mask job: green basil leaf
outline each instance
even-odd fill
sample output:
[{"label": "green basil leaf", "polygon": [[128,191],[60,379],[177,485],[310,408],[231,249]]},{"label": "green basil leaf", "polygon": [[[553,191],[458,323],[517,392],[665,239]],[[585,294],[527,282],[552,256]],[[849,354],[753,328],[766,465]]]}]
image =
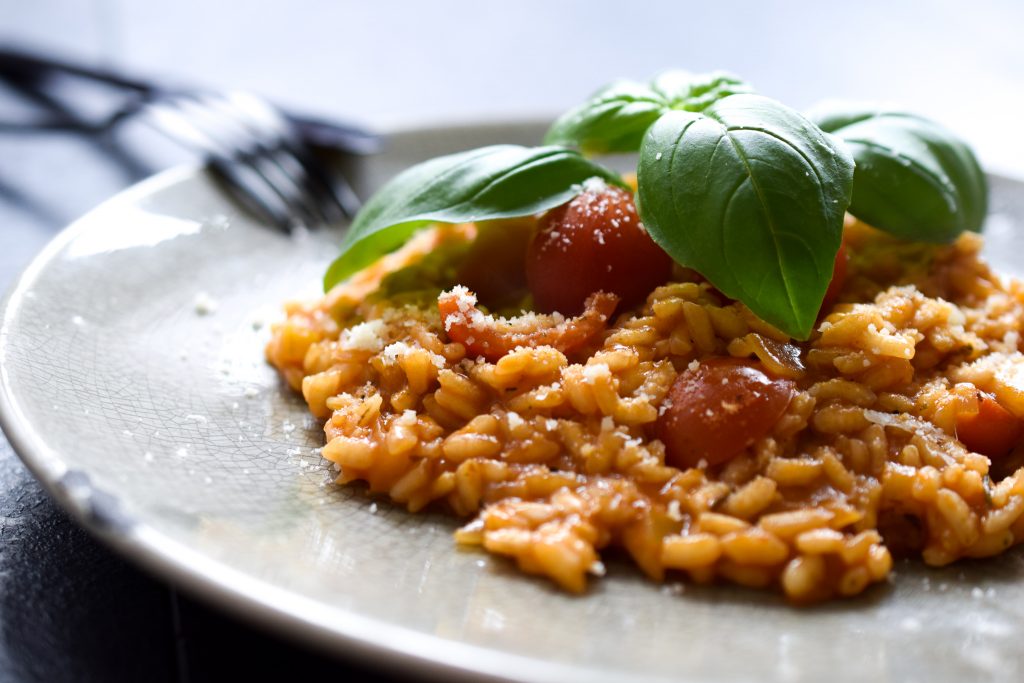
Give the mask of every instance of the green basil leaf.
[{"label": "green basil leaf", "polygon": [[986,178],[970,148],[959,137],[933,121],[908,113],[855,105],[834,103],[811,114],[821,128],[842,138],[850,149],[856,162],[853,196],[850,212],[867,223],[906,239],[933,242],[949,242],[963,231],[980,231],[987,211],[988,193]]},{"label": "green basil leaf", "polygon": [[704,74],[694,74],[680,70],[672,70],[658,75],[652,83],[652,88],[667,100],[671,109],[701,112],[719,99],[736,94],[748,94],[753,92],[752,86],[728,72],[717,71]]},{"label": "green basil leaf", "polygon": [[587,155],[634,152],[639,149],[644,133],[661,115],[672,110],[700,111],[722,98],[732,94],[750,91],[750,87],[735,76],[722,72],[698,74],[677,70],[663,73],[647,84],[630,81],[619,81],[601,90],[586,102],[572,109],[555,121],[545,137],[545,144],[577,146]]},{"label": "green basil leaf", "polygon": [[580,184],[594,176],[622,186],[622,180],[614,173],[584,158],[576,151],[558,147],[529,148],[513,145],[496,145],[436,158],[409,168],[391,180],[370,199],[356,217],[343,242],[341,255],[331,264],[324,278],[325,291],[404,243],[415,231],[432,222],[455,223],[516,217],[534,214],[563,204],[582,191]]},{"label": "green basil leaf", "polygon": [[849,204],[853,180],[853,160],[843,146],[797,112],[763,96],[742,94],[722,98],[700,113],[680,111],[668,112],[649,129],[641,146],[638,173],[640,215],[651,237],[681,265],[694,268],[726,295],[742,301],[757,315],[795,338],[806,339],[811,332],[832,275],[834,260],[841,241],[844,212]]},{"label": "green basil leaf", "polygon": [[622,81],[611,85],[595,94],[590,100],[572,109],[556,120],[545,136],[543,143],[570,146],[577,146],[587,155],[637,151],[646,129],[669,108],[669,102],[647,85],[626,81]]}]

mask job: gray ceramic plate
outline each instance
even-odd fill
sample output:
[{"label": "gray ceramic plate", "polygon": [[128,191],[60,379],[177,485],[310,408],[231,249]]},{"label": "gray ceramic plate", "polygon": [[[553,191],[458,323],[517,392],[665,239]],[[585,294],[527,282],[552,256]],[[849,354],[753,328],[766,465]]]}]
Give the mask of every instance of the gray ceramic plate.
[{"label": "gray ceramic plate", "polygon": [[[9,296],[0,336],[2,427],[33,472],[83,524],[153,572],[222,605],[295,637],[390,666],[441,677],[525,681],[900,681],[1021,680],[1024,672],[1024,553],[1014,552],[993,561],[930,571],[913,564],[898,565],[895,580],[854,601],[796,610],[773,595],[724,587],[660,586],[643,579],[625,563],[611,562],[610,575],[581,597],[566,596],[540,580],[523,577],[502,560],[456,549],[450,537],[456,523],[442,516],[410,515],[381,501],[374,504],[360,488],[335,488],[318,454],[323,432],[262,361],[262,346],[284,299],[317,293],[321,273],[337,248],[338,233],[320,232],[289,238],[242,217],[204,173],[186,168],[163,174],[111,200],[72,225],[40,255]],[[396,135],[390,152],[353,171],[364,190],[424,157],[498,141],[536,143],[540,127],[521,124],[438,128]],[[1024,238],[1012,228],[1024,220],[1024,184],[994,178],[993,214],[989,227],[989,254],[1003,271],[1019,270]],[[213,302],[217,311],[202,316],[197,309]]]}]

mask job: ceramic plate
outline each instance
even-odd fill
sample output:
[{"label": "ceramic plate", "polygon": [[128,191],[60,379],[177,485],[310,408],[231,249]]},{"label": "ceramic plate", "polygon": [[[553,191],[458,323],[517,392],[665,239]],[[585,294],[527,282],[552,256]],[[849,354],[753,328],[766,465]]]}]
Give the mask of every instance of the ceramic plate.
[{"label": "ceramic plate", "polygon": [[[938,570],[900,563],[894,580],[854,600],[799,610],[770,594],[732,588],[650,583],[625,563],[610,562],[609,573],[580,598],[561,593],[543,581],[522,576],[507,561],[456,548],[451,537],[456,522],[441,515],[413,515],[371,498],[359,487],[337,488],[317,452],[323,431],[262,360],[262,347],[285,299],[317,295],[321,273],[336,251],[339,232],[319,231],[288,237],[240,215],[206,174],[194,168],[159,175],[104,204],[68,228],[38,257],[9,296],[0,333],[2,427],[33,472],[83,524],[153,572],[238,613],[326,649],[449,680],[572,681],[911,681],[1020,680],[1024,673],[1024,553]],[[388,152],[351,171],[363,191],[422,158],[494,142],[536,143],[543,130],[534,124],[440,127],[397,134]],[[994,177],[987,252],[1000,270],[1020,271],[1024,249],[1024,184]]]}]

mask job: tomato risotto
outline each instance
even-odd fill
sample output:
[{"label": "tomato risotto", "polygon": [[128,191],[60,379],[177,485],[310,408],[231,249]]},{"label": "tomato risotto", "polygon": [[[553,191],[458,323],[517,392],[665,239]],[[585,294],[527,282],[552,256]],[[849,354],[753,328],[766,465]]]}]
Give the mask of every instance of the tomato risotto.
[{"label": "tomato risotto", "polygon": [[[831,287],[809,340],[797,342],[718,291],[695,272],[655,258],[604,260],[602,267],[615,276],[599,290],[587,281],[604,243],[621,251],[636,220],[629,197],[594,182],[567,206],[544,215],[498,223],[432,226],[310,305],[290,304],[267,349],[267,356],[325,425],[324,457],[336,465],[338,484],[360,481],[412,512],[434,505],[466,520],[455,541],[513,558],[525,572],[545,575],[570,592],[584,591],[588,575],[603,575],[602,552],[617,546],[655,581],[675,574],[702,583],[723,580],[753,587],[778,587],[795,602],[856,595],[890,574],[894,555],[918,556],[931,565],[998,554],[1024,538],[1024,459],[1019,445],[1024,417],[1024,364],[1019,337],[1024,315],[1024,285],[997,277],[978,256],[982,238],[967,232],[947,246],[901,241],[848,217]],[[598,213],[607,231],[583,246],[569,233]],[[545,252],[561,245],[584,254],[560,271],[547,267]],[[549,313],[519,311],[530,291]]]}]

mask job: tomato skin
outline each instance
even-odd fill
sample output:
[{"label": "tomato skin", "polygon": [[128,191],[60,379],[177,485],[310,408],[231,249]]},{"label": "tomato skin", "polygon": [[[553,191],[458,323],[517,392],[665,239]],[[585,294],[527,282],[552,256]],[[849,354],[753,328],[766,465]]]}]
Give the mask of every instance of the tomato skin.
[{"label": "tomato skin", "polygon": [[526,290],[526,277],[523,265],[526,250],[536,224],[532,217],[523,218],[493,220],[477,224],[478,235],[471,245],[456,275],[456,281],[476,293],[482,303],[492,309],[515,308],[521,301]]},{"label": "tomato skin", "polygon": [[549,313],[556,311],[567,316],[579,314],[587,297],[596,290],[618,295],[623,306],[629,307],[641,303],[653,289],[671,278],[673,260],[650,237],[642,227],[631,194],[621,188],[609,187],[598,191],[588,190],[545,215],[527,250],[526,273],[528,286],[533,296],[536,310]]},{"label": "tomato skin", "polygon": [[994,458],[1004,457],[1019,443],[1024,435],[1024,424],[1000,405],[993,396],[984,392],[978,392],[978,413],[962,413],[956,417],[956,436],[969,450]]},{"label": "tomato skin", "polygon": [[849,258],[844,244],[841,244],[835,258],[832,278],[826,292],[819,312],[819,316],[826,315],[835,303],[844,286],[847,274]]},{"label": "tomato skin", "polygon": [[684,370],[677,378],[668,394],[669,405],[660,416],[655,426],[656,435],[666,445],[666,463],[682,469],[697,466],[702,460],[708,465],[722,464],[735,457],[758,439],[768,434],[785,411],[797,388],[792,380],[772,378],[762,371],[758,363],[744,359],[718,357],[707,359],[694,368]]}]

